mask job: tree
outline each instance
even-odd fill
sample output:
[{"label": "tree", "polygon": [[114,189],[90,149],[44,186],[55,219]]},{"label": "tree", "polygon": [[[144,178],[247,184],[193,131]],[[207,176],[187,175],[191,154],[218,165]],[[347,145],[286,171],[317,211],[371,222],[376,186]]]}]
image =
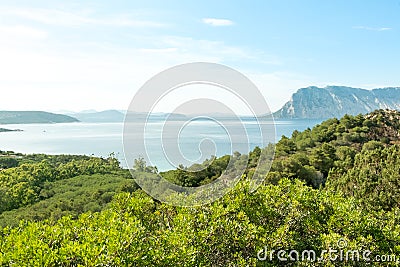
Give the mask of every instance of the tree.
[{"label": "tree", "polygon": [[18,160],[14,159],[16,158],[8,157],[0,157],[0,169],[4,169],[16,167],[19,165]]},{"label": "tree", "polygon": [[296,145],[293,140],[283,135],[281,139],[276,145],[275,150],[276,148],[276,155],[277,157],[286,156],[292,154],[294,154],[296,151]]},{"label": "tree", "polygon": [[141,172],[145,172],[147,165],[147,164],[143,157],[141,157],[137,159],[134,159],[134,163],[133,170],[136,171]]},{"label": "tree", "polygon": [[326,177],[327,176],[329,171],[334,165],[335,159],[336,161],[335,147],[328,143],[324,143],[321,147],[318,147],[312,150],[310,157],[310,161],[311,165],[315,167],[318,170],[322,172],[325,176]]}]

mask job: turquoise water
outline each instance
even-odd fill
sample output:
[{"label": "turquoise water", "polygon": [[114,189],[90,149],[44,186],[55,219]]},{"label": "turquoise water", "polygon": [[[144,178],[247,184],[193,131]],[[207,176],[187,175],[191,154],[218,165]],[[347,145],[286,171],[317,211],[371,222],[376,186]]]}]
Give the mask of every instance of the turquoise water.
[{"label": "turquoise water", "polygon": [[[82,154],[106,157],[114,152],[124,168],[130,165],[134,158],[145,156],[147,151],[150,157],[152,165],[156,165],[161,170],[172,169],[173,165],[165,157],[169,144],[178,143],[180,156],[189,161],[200,162],[212,155],[221,156],[232,152],[231,140],[234,140],[234,148],[243,154],[261,143],[258,125],[253,121],[244,121],[245,134],[235,134],[235,129],[239,129],[241,125],[230,125],[231,131],[229,135],[224,128],[206,121],[194,123],[182,129],[178,138],[174,136],[163,135],[162,143],[160,139],[163,122],[154,121],[149,124],[146,130],[146,151],[136,151],[130,152],[125,161],[123,142],[123,123],[84,123],[50,124],[5,125],[8,129],[22,129],[22,132],[8,132],[0,133],[0,150],[27,153],[66,154]],[[303,130],[319,123],[323,120],[275,120],[276,135],[269,131],[267,141],[279,140],[282,135],[290,136],[294,130]],[[174,153],[170,153],[169,158],[179,159]],[[136,139],[140,142],[140,138]]]}]

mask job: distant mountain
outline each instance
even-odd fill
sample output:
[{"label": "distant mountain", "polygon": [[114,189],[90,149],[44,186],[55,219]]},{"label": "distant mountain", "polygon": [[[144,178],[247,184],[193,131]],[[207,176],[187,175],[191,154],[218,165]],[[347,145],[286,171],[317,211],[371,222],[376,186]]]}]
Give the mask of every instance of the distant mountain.
[{"label": "distant mountain", "polygon": [[106,110],[99,112],[91,112],[85,111],[77,113],[69,113],[68,115],[72,116],[76,118],[82,122],[95,123],[120,122],[124,122],[125,118],[125,114],[129,114],[128,119],[131,121],[142,121],[147,119],[152,120],[166,120],[168,117],[168,120],[184,120],[188,118],[183,114],[171,113],[152,113],[149,117],[149,113],[145,112],[137,112],[117,110]]},{"label": "distant mountain", "polygon": [[93,109],[89,109],[87,110],[83,110],[77,113],[97,113],[98,111]]},{"label": "distant mountain", "polygon": [[124,120],[125,115],[119,111],[115,110],[107,110],[99,112],[93,111],[85,111],[78,113],[71,114],[72,116],[76,118],[82,122],[101,123],[110,122],[123,122]]},{"label": "distant mountain", "polygon": [[40,111],[0,111],[0,124],[20,124],[43,123],[62,123],[79,122],[76,118],[70,116],[52,113]]},{"label": "distant mountain", "polygon": [[340,86],[330,86],[322,88],[312,86],[312,87],[303,88],[294,93],[291,98],[281,109],[274,113],[274,118],[309,118],[311,119],[320,118],[341,117],[345,114],[349,114],[354,115],[362,113],[363,114],[368,113],[377,109],[389,109],[400,110],[400,87],[396,87],[382,88],[370,90]]},{"label": "distant mountain", "polygon": [[187,116],[183,114],[173,113],[161,113],[163,112],[157,113],[151,113],[149,117],[149,113],[145,112],[139,112],[127,111],[127,118],[129,121],[133,121],[140,120],[138,121],[149,120],[153,120],[158,121],[162,120],[163,121],[168,119],[169,120],[178,120],[176,121],[182,120],[186,120]]}]

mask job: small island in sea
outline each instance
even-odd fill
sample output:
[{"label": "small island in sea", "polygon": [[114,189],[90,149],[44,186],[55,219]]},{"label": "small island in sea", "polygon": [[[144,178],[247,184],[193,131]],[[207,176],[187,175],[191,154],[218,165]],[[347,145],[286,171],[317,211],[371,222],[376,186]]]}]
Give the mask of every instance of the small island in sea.
[{"label": "small island in sea", "polygon": [[12,129],[0,128],[0,132],[20,132],[24,130],[18,129]]}]

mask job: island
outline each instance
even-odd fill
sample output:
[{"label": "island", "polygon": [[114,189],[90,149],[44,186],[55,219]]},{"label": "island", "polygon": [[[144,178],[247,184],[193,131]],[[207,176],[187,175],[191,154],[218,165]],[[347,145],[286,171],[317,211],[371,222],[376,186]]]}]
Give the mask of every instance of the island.
[{"label": "island", "polygon": [[19,132],[24,130],[18,129],[12,129],[0,128],[0,132]]},{"label": "island", "polygon": [[40,111],[0,111],[0,124],[22,124],[45,123],[64,123],[79,122],[79,120],[73,117],[66,115],[52,113],[48,112]]},{"label": "island", "polygon": [[306,88],[302,88],[292,95],[291,99],[279,110],[273,114],[274,118],[289,119],[322,119],[334,117],[339,118],[347,114],[351,115],[364,114],[371,112],[378,109],[385,109],[400,110],[400,87],[395,87],[379,88],[371,90],[341,86],[328,86],[324,88],[320,88],[315,86],[311,86]]}]

